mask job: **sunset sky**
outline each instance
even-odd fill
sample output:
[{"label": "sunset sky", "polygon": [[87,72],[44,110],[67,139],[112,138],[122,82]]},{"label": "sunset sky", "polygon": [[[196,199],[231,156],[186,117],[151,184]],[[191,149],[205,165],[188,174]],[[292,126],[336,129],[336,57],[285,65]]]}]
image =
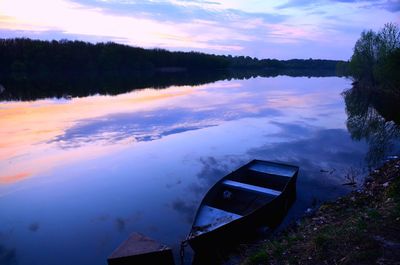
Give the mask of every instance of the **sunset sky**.
[{"label": "sunset sky", "polygon": [[400,0],[342,0],[308,1],[300,0],[278,1],[252,0],[239,1],[234,0],[79,0],[0,0],[0,37],[26,37],[38,39],[59,39],[82,40],[93,42],[110,41],[149,48],[159,47],[172,50],[197,51],[220,54],[247,55],[262,58],[276,58],[280,59],[303,58],[349,59],[352,53],[352,49],[362,30],[367,29],[379,30],[386,22],[400,23]]}]

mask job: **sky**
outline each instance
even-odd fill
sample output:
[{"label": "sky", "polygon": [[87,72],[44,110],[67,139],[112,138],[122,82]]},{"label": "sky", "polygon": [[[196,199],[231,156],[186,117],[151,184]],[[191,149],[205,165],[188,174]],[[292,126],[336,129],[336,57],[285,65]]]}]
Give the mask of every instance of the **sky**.
[{"label": "sky", "polygon": [[26,37],[49,40],[55,39],[82,40],[92,42],[112,42],[148,48],[162,48],[171,50],[192,51],[220,54],[242,55],[260,58],[275,58],[280,59],[303,58],[339,59],[346,60],[350,58],[354,44],[363,30],[369,29],[378,30],[387,22],[400,23],[400,0],[326,0],[316,1],[294,0],[281,1],[249,0],[96,0],[0,0],[0,38]]}]

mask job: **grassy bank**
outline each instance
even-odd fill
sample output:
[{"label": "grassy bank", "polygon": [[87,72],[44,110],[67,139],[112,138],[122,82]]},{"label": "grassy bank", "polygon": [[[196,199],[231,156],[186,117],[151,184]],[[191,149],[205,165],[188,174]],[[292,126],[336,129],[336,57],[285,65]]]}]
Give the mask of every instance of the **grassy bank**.
[{"label": "grassy bank", "polygon": [[354,191],[348,195],[333,202],[323,204],[315,213],[302,219],[300,223],[292,226],[257,247],[249,247],[246,254],[247,258],[240,265],[277,264],[400,264],[400,158],[389,162],[368,176],[362,189]]}]

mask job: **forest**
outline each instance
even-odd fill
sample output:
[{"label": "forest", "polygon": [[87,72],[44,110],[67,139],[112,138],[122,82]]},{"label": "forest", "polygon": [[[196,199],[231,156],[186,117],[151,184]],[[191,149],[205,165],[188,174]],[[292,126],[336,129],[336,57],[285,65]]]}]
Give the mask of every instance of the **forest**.
[{"label": "forest", "polygon": [[169,51],[162,49],[146,49],[113,43],[111,42],[94,44],[81,41],[55,40],[51,41],[35,40],[24,38],[0,39],[0,76],[12,75],[22,78],[26,74],[34,74],[45,75],[53,73],[79,72],[94,73],[105,73],[116,72],[121,73],[152,71],[174,72],[196,70],[229,69],[238,69],[242,68],[249,69],[311,69],[334,70],[339,61],[329,60],[318,60],[310,59],[304,60],[296,59],[283,61],[274,59],[259,59],[246,56],[216,55],[197,52],[187,52]]}]

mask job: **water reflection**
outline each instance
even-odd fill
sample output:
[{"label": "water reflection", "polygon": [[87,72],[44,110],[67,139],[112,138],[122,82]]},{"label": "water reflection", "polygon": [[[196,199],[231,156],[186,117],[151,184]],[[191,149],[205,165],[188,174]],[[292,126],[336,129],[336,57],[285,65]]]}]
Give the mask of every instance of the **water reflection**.
[{"label": "water reflection", "polygon": [[210,187],[214,185],[219,179],[229,173],[231,169],[235,168],[237,165],[244,164],[241,162],[248,162],[248,161],[229,156],[220,157],[216,158],[216,157],[209,156],[207,157],[200,157],[198,162],[200,162],[200,170],[195,176],[198,180],[195,182],[190,183],[185,189],[191,194],[191,198],[185,197],[179,197],[172,202],[172,208],[180,214],[186,220],[188,225],[191,226],[195,213],[203,197]]},{"label": "water reflection", "polygon": [[[275,116],[279,115],[279,110],[272,108],[256,99],[251,93],[242,91],[241,84],[222,82],[222,83],[194,88],[190,87],[174,87],[164,91],[147,90],[114,97],[99,96],[90,98],[75,99],[70,101],[44,100],[32,102],[12,102],[6,103],[2,106],[1,115],[3,127],[1,132],[3,136],[0,141],[1,150],[0,155],[2,159],[0,166],[4,168],[0,174],[0,183],[6,184],[16,182],[50,168],[55,164],[65,163],[117,151],[126,144],[136,142],[156,140],[168,135],[215,126],[227,121],[248,117]],[[67,152],[58,152],[59,148],[70,150]],[[16,162],[22,166],[16,167],[12,164]]]},{"label": "water reflection", "polygon": [[195,86],[215,82],[219,80],[247,79],[259,76],[262,77],[275,77],[279,75],[284,75],[296,77],[306,76],[309,77],[321,77],[336,76],[335,70],[301,69],[281,70],[283,69],[253,69],[243,70],[227,69],[218,71],[193,71],[173,72],[151,71],[143,71],[124,73],[119,73],[113,72],[98,74],[92,72],[74,73],[65,72],[41,75],[24,74],[20,76],[16,75],[0,75],[0,101],[5,100],[34,100],[54,97],[59,98],[82,97],[99,94],[104,95],[117,95],[129,92],[137,89],[141,89],[149,87],[156,88],[164,88],[172,86]]},{"label": "water reflection", "polygon": [[347,128],[353,139],[358,140],[365,139],[369,145],[369,150],[366,156],[366,160],[371,167],[375,166],[381,162],[386,156],[397,149],[399,145],[400,133],[400,129],[399,125],[400,119],[400,109],[398,103],[398,99],[392,95],[387,95],[373,91],[366,87],[361,87],[359,83],[355,83],[352,88],[343,93],[346,106],[346,111],[348,116],[347,121]]},{"label": "water reflection", "polygon": [[[292,211],[292,216],[301,216],[306,209],[316,202],[327,201],[344,194],[347,190],[342,184],[346,182],[345,175],[356,167],[360,171],[356,172],[359,176],[364,175],[362,159],[364,157],[367,146],[365,142],[354,143],[345,129],[323,129],[312,126],[311,127],[273,122],[279,125],[279,131],[265,137],[263,145],[248,149],[246,153],[239,155],[227,155],[216,157],[200,157],[201,168],[197,176],[198,182],[189,184],[186,189],[192,193],[193,200],[189,200],[185,196],[174,201],[181,207],[173,207],[191,224],[195,210],[203,196],[214,183],[232,170],[244,164],[254,158],[287,163],[301,166],[300,175],[297,183],[298,201]],[[282,141],[275,140],[278,135]]]},{"label": "water reflection", "polygon": [[38,231],[40,227],[39,223],[35,222],[34,222],[30,224],[28,228],[30,231],[34,232]]},{"label": "water reflection", "polygon": [[17,261],[21,264],[104,264],[108,254],[133,231],[138,231],[175,248],[179,248],[179,241],[186,236],[197,207],[207,190],[222,176],[254,158],[297,164],[301,166],[298,183],[299,197],[291,215],[300,215],[312,202],[331,199],[346,192],[342,177],[352,168],[362,171],[368,147],[366,140],[353,141],[345,126],[346,116],[341,92],[351,84],[348,80],[337,78],[300,78],[278,77],[252,79],[244,81],[225,81],[194,87],[172,87],[163,90],[149,89],[113,96],[96,96],[66,100],[48,99],[29,102],[5,102],[0,104],[0,213],[0,249],[10,263]]},{"label": "water reflection", "polygon": [[17,259],[16,253],[16,249],[14,248],[8,248],[5,246],[0,244],[0,264],[9,265],[11,265],[18,264]]},{"label": "water reflection", "polygon": [[75,147],[89,142],[102,141],[106,141],[110,143],[116,143],[126,139],[130,139],[135,142],[150,141],[156,140],[169,135],[182,133],[187,131],[196,130],[212,126],[218,126],[220,123],[249,116],[255,117],[259,116],[278,115],[278,111],[274,109],[264,109],[254,110],[249,113],[245,109],[239,110],[241,102],[234,102],[232,106],[228,105],[217,114],[217,107],[210,104],[206,110],[200,106],[195,109],[177,107],[173,109],[166,109],[161,112],[157,109],[152,111],[131,113],[114,114],[105,116],[98,118],[78,121],[78,124],[68,129],[61,135],[51,141],[59,142],[62,147]]}]

